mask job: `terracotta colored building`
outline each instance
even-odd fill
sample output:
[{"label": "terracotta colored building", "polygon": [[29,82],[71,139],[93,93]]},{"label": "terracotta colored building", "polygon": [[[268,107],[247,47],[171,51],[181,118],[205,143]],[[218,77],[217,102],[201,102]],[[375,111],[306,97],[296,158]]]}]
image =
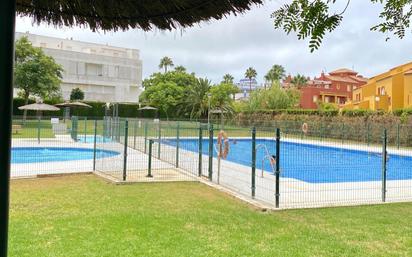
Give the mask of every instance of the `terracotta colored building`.
[{"label": "terracotta colored building", "polygon": [[[348,101],[352,100],[352,91],[366,84],[368,80],[356,72],[348,69],[338,69],[327,74],[323,73],[318,77],[308,81],[307,84],[299,89],[301,92],[300,107],[304,109],[317,109],[320,102],[332,103],[335,104],[339,107],[343,106]],[[292,77],[288,76],[283,83],[284,88],[292,86]]]}]

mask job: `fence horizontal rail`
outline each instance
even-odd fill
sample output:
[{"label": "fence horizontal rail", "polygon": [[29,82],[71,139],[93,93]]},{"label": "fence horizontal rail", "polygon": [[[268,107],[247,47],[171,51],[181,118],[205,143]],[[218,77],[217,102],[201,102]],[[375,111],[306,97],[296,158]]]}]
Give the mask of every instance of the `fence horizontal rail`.
[{"label": "fence horizontal rail", "polygon": [[205,123],[186,121],[165,121],[131,118],[109,117],[98,120],[86,117],[72,117],[67,120],[31,119],[14,121],[12,173],[13,177],[70,172],[85,172],[96,171],[115,180],[132,182],[169,181],[193,181],[204,179],[242,195],[270,205],[276,208],[294,208],[339,205],[378,203],[384,201],[412,201],[412,126],[400,125],[393,128],[379,128],[373,125],[361,128],[347,124],[317,124],[309,122],[304,126],[298,122],[291,124],[278,123],[274,126],[256,127],[241,126],[211,122]]}]

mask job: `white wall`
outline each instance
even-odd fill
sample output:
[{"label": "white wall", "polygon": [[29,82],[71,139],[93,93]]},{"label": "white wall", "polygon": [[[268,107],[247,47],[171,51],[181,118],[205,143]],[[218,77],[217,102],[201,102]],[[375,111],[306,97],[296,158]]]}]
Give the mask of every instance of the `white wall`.
[{"label": "white wall", "polygon": [[85,93],[85,100],[93,101],[114,102],[138,102],[138,98],[142,90],[142,62],[139,58],[139,50],[122,48],[64,39],[48,37],[25,33],[16,33],[16,39],[26,35],[35,47],[41,47],[46,54],[52,56],[57,62],[63,66],[64,70],[61,87],[63,98],[68,101],[72,89],[78,87],[82,89]]}]

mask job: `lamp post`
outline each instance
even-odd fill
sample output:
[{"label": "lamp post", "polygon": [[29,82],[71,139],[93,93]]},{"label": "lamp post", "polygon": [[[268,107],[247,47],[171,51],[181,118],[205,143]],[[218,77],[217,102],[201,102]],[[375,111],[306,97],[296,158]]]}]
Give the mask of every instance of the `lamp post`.
[{"label": "lamp post", "polygon": [[108,114],[110,110],[110,102],[106,102],[105,107],[105,116],[108,116]]}]

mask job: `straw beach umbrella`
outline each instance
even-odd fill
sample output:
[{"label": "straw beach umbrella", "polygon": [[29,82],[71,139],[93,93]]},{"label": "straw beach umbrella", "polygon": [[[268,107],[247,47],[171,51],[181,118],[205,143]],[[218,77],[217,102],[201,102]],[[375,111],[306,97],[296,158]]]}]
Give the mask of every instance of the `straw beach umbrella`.
[{"label": "straw beach umbrella", "polygon": [[18,107],[19,110],[31,110],[40,112],[45,111],[57,111],[61,110],[59,108],[52,105],[50,105],[42,103],[33,103],[35,104],[31,104]]},{"label": "straw beach umbrella", "polygon": [[50,105],[42,103],[33,103],[35,104],[31,104],[18,107],[19,110],[28,110],[37,111],[37,117],[38,121],[37,126],[37,131],[38,143],[40,143],[40,124],[42,111],[57,111],[61,110],[57,107]]},{"label": "straw beach umbrella", "polygon": [[82,108],[91,108],[93,107],[89,105],[81,102],[67,102],[63,103],[55,104],[55,106],[62,107],[70,107],[77,108],[75,107]]},{"label": "straw beach umbrella", "polygon": [[11,123],[13,84],[13,55],[16,14],[31,17],[36,23],[44,22],[48,24],[59,26],[87,26],[94,30],[123,30],[135,28],[147,31],[155,29],[166,30],[188,27],[200,21],[209,21],[213,19],[220,19],[231,13],[236,14],[249,10],[253,4],[261,4],[264,0],[154,0],[150,1],[134,0],[102,0],[98,1],[92,0],[73,1],[69,0],[45,0],[41,1],[23,0],[0,0],[0,34],[2,38],[0,42],[0,76],[1,80],[0,87],[0,111],[2,123],[0,127],[0,214],[0,257],[7,256],[8,203],[9,191],[11,147]]},{"label": "straw beach umbrella", "polygon": [[[85,103],[76,101],[74,102],[67,102],[56,104],[54,105],[60,107],[64,107],[69,110],[71,108],[91,108],[93,107]],[[64,123],[66,119],[66,113],[64,116]]]},{"label": "straw beach umbrella", "polygon": [[140,112],[148,111],[152,110],[156,111],[156,118],[158,118],[158,108],[157,108],[150,106],[144,106],[146,107],[142,107],[138,109]]}]

